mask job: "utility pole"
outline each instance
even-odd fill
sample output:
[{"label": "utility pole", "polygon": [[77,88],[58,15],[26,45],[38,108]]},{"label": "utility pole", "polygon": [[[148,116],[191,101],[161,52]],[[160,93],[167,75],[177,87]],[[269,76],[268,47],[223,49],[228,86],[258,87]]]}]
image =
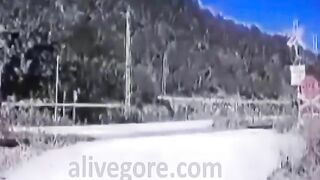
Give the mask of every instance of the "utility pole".
[{"label": "utility pole", "polygon": [[[63,52],[66,46],[64,45],[66,44],[62,44],[61,52],[57,55],[56,62],[56,70],[55,87],[55,98],[54,121],[57,122],[58,114],[58,100],[59,76],[60,61],[62,56],[62,52]],[[59,9],[59,10],[62,15],[65,13],[63,4],[60,3],[62,2],[56,1],[55,6],[55,7]],[[48,41],[49,43],[52,39],[52,26],[50,26],[49,37],[48,36]]]},{"label": "utility pole", "polygon": [[64,45],[66,44],[63,44],[61,50],[60,50],[61,52],[57,55],[56,62],[56,70],[55,87],[55,104],[54,117],[54,121],[57,122],[58,114],[58,100],[59,84],[60,80],[58,79],[60,78],[59,75],[60,63],[62,55],[66,46]]},{"label": "utility pole", "polygon": [[164,56],[162,62],[162,82],[161,87],[162,95],[164,95],[165,97],[166,93],[166,86],[167,82],[168,68],[168,54],[167,50],[164,54]]},{"label": "utility pole", "polygon": [[57,122],[58,106],[57,107],[58,103],[58,93],[59,77],[59,68],[60,58],[61,58],[59,54],[56,59],[56,71],[55,86],[55,104],[54,117],[54,121]]},{"label": "utility pole", "polygon": [[318,53],[318,38],[317,34],[314,34],[313,37],[313,49],[315,54],[317,55]]},{"label": "utility pole", "polygon": [[126,14],[126,41],[125,46],[126,50],[126,54],[125,73],[125,113],[124,111],[126,120],[129,118],[131,110],[131,98],[132,94],[131,89],[131,71],[132,67],[131,48],[131,28],[130,26],[131,10],[132,9],[128,8]]}]

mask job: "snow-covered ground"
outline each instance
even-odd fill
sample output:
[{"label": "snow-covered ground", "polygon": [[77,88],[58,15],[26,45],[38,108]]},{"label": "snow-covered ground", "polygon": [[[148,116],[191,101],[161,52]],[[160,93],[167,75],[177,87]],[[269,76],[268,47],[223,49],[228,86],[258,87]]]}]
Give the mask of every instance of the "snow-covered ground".
[{"label": "snow-covered ground", "polygon": [[[62,149],[49,151],[38,157],[34,158],[18,167],[3,174],[9,180],[43,180],[94,179],[198,179],[247,180],[265,180],[275,168],[279,167],[281,159],[280,152],[288,155],[295,160],[302,156],[304,149],[304,141],[298,136],[291,134],[279,134],[272,130],[241,130],[218,132],[209,131],[210,125],[208,121],[197,121],[196,123],[192,122],[165,123],[163,124],[159,123],[139,125],[122,125],[110,126],[111,132],[105,132],[109,127],[91,127],[86,131],[82,129],[82,133],[95,134],[97,138],[108,137],[107,139],[103,139],[93,142],[80,143],[76,145]],[[209,171],[206,177],[202,173],[196,178],[192,178],[192,170],[190,177],[186,170],[190,167],[192,162],[197,162],[202,172],[204,172],[204,163],[210,163],[221,166],[215,166],[215,173],[213,177],[208,177]],[[156,164],[165,163],[169,169],[162,174],[169,175],[164,178],[155,172],[155,168],[148,169],[151,162]],[[139,162],[143,162],[147,172],[141,178],[133,177],[134,173],[134,166],[142,168]],[[99,178],[95,168],[91,177],[88,177],[90,166],[87,162],[91,162],[93,168],[97,166],[99,171],[106,164],[103,176]],[[186,163],[182,174],[187,174],[187,178],[178,177],[177,167],[180,163]],[[118,177],[112,178],[107,172],[108,166],[113,162],[120,166],[110,174]],[[68,173],[75,174],[75,162],[79,165],[79,177],[73,179]],[[120,168],[126,162],[132,163],[130,168],[127,172]],[[110,138],[111,135],[117,135],[117,130],[127,130],[131,133],[125,132],[118,132],[119,138]],[[76,133],[65,127],[66,133]],[[83,173],[84,164],[88,165],[85,169],[86,177]],[[179,129],[182,133],[169,133]],[[50,131],[52,132],[62,131],[55,128]],[[152,171],[150,178],[148,175],[148,170]],[[136,132],[140,136],[133,136]],[[221,170],[221,178],[219,175],[219,170]],[[82,162],[85,157],[86,163]],[[152,135],[152,130],[156,133]]]}]

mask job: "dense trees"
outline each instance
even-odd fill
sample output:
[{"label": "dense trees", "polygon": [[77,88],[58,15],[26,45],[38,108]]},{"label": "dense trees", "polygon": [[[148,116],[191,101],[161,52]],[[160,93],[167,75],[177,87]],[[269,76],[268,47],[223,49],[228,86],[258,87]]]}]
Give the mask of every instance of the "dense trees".
[{"label": "dense trees", "polygon": [[[165,56],[168,60],[169,70],[167,89],[169,94],[186,95],[228,95],[239,94],[247,98],[277,98],[288,95],[293,91],[289,84],[289,74],[288,67],[291,63],[290,49],[286,45],[287,38],[279,35],[267,35],[254,26],[248,27],[237,24],[219,15],[215,16],[208,11],[200,8],[196,1],[190,0],[165,0],[159,1],[139,0],[127,1],[123,0],[73,1],[34,0],[24,1],[13,0],[1,2],[0,23],[4,30],[1,34],[2,50],[0,54],[3,66],[2,93],[4,97],[15,94],[20,99],[34,97],[48,97],[52,99],[54,87],[55,58],[58,54],[62,55],[60,72],[61,77],[59,97],[61,102],[63,91],[67,94],[67,101],[72,101],[73,91],[79,92],[79,101],[92,101],[97,102],[118,101],[124,99],[124,71],[125,51],[124,46],[125,24],[124,13],[127,6],[132,7],[132,53],[134,64],[133,70],[134,78],[134,102],[153,103],[160,92],[161,84],[162,61]],[[305,51],[304,59],[308,61],[316,58],[312,53]]]}]

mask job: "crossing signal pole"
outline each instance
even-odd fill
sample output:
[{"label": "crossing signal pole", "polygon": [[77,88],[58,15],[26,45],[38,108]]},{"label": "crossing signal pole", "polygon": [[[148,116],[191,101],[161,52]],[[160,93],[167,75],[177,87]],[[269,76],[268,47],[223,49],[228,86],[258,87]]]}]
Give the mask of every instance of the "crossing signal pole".
[{"label": "crossing signal pole", "polygon": [[298,118],[299,120],[297,126],[298,124],[298,127],[302,126],[303,123],[300,118],[300,105],[299,101],[300,91],[300,86],[302,82],[305,78],[306,74],[305,66],[306,65],[302,64],[301,59],[300,48],[301,44],[298,33],[299,29],[299,24],[298,20],[295,20],[293,23],[293,28],[291,36],[287,44],[290,48],[294,47],[295,55],[293,65],[290,66],[291,76],[291,84],[292,86],[296,86],[297,90],[297,95],[296,102],[298,102]]}]

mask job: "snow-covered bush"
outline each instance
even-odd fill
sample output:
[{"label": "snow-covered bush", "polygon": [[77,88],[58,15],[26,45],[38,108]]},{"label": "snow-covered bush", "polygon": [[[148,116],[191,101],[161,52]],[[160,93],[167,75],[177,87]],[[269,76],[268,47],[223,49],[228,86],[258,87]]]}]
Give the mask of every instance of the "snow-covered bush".
[{"label": "snow-covered bush", "polygon": [[274,171],[269,177],[268,180],[318,180],[320,176],[320,166],[312,164],[307,154],[301,159],[301,160],[295,163],[290,162],[290,158],[282,162],[282,166]]},{"label": "snow-covered bush", "polygon": [[36,154],[36,151],[33,151],[33,149],[27,146],[23,145],[12,148],[6,148],[0,147],[0,155],[1,153],[0,160],[0,172],[14,167],[18,164],[23,161],[29,160],[32,156]]},{"label": "snow-covered bush", "polygon": [[12,148],[0,147],[0,172],[10,168],[14,167],[23,161],[26,161],[35,156],[37,156],[46,151],[51,149],[55,149],[64,147],[72,145],[80,141],[91,141],[95,139],[88,137],[83,137],[71,135],[56,135],[48,134],[44,132],[32,133],[28,133],[22,132],[24,133],[17,133],[13,134],[17,139],[19,143],[19,146]]},{"label": "snow-covered bush", "polygon": [[305,138],[307,147],[306,148],[305,154],[301,160],[293,164],[289,162],[290,166],[283,166],[275,171],[270,177],[269,180],[319,180],[320,178],[320,120],[318,116],[313,118],[303,118],[302,125],[298,132]]},{"label": "snow-covered bush", "polygon": [[314,161],[313,163],[320,166],[320,118],[318,117],[314,118],[304,119],[304,126],[305,136],[307,141],[308,149],[308,154]]},{"label": "snow-covered bush", "polygon": [[54,126],[63,125],[72,125],[73,122],[68,117],[64,117],[58,116],[58,121],[54,122],[54,110],[53,108],[41,107],[21,107],[7,106],[3,106],[1,114],[2,114],[2,118],[4,118],[9,124],[17,126],[47,126],[56,125]]},{"label": "snow-covered bush", "polygon": [[[70,123],[69,118],[63,121],[55,122],[52,121],[52,113],[46,109],[41,110],[37,109],[24,108],[6,107],[1,108],[0,127],[0,172],[13,167],[20,163],[40,154],[41,153],[50,149],[60,148],[74,144],[79,141],[89,141],[93,139],[89,137],[82,137],[70,135],[56,135],[48,134],[44,132],[31,133],[25,132],[14,132],[12,126],[24,126],[26,127],[31,126],[58,125]],[[14,145],[8,145],[7,141],[8,142],[14,142]]]},{"label": "snow-covered bush", "polygon": [[9,123],[7,122],[2,118],[0,118],[0,139],[3,138],[5,138],[10,132],[10,130]]}]

